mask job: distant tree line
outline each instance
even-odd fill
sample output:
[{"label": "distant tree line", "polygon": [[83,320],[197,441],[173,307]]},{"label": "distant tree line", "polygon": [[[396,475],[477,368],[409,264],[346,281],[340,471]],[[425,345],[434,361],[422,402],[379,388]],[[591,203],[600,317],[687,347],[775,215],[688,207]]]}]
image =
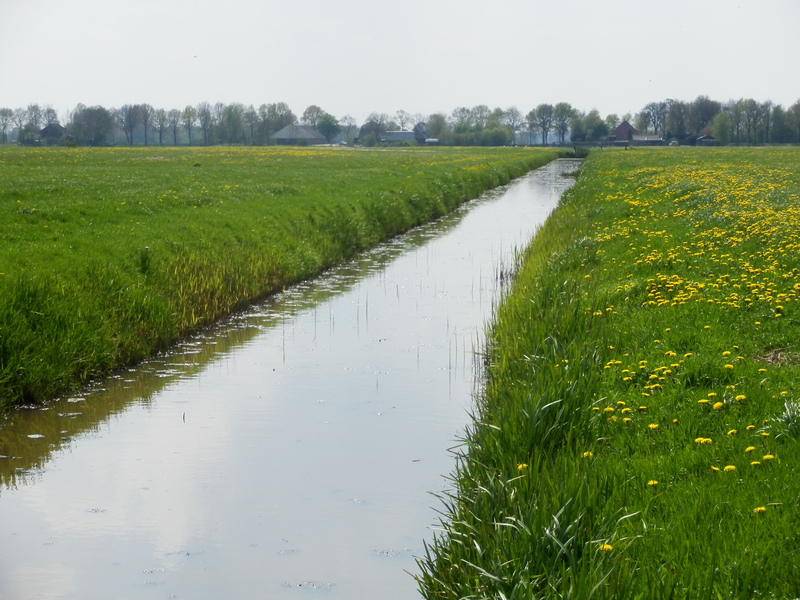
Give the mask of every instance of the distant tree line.
[{"label": "distant tree line", "polygon": [[540,104],[525,114],[516,107],[490,109],[487,105],[456,108],[452,113],[412,114],[400,109],[392,116],[385,113],[371,113],[361,125],[350,115],[337,118],[316,105],[308,106],[299,119],[285,102],[248,106],[238,103],[202,103],[180,109],[155,108],[148,104],[128,104],[118,108],[78,105],[66,115],[63,124],[54,109],[33,104],[25,108],[0,108],[0,142],[33,145],[59,144],[96,146],[109,145],[268,145],[276,142],[275,135],[289,125],[304,125],[315,130],[330,143],[358,143],[366,146],[383,145],[386,132],[415,130],[431,143],[459,146],[547,145],[580,142],[602,143],[622,121],[629,121],[640,133],[691,144],[700,136],[712,136],[719,144],[749,144],[800,143],[800,100],[787,109],[774,103],[743,99],[723,103],[700,96],[691,102],[670,99],[649,103],[634,116],[610,114],[603,117],[597,110],[579,111],[568,103]]},{"label": "distant tree line", "polygon": [[649,132],[667,139],[686,141],[704,135],[710,135],[720,144],[752,145],[763,144],[800,144],[800,99],[788,108],[770,101],[760,102],[750,98],[729,101],[722,103],[701,95],[691,102],[670,99],[649,103],[636,116],[633,125],[642,132]]}]

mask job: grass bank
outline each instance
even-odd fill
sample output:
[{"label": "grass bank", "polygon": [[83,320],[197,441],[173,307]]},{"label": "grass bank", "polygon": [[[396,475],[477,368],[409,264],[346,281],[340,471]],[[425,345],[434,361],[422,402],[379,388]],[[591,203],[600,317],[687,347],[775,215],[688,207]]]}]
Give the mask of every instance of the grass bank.
[{"label": "grass bank", "polygon": [[671,598],[795,598],[800,596],[800,576],[794,567],[800,552],[800,303],[800,149],[663,149],[593,153],[584,165],[577,184],[534,239],[511,293],[497,313],[488,356],[488,383],[464,446],[442,530],[421,563],[420,587],[426,598],[639,598],[651,600]]},{"label": "grass bank", "polygon": [[310,277],[385,239],[443,215],[464,201],[554,159],[555,151],[522,149],[389,149],[369,151],[338,148],[40,148],[1,147],[0,152],[0,408],[45,400],[118,366],[138,361],[189,333],[288,284]]}]

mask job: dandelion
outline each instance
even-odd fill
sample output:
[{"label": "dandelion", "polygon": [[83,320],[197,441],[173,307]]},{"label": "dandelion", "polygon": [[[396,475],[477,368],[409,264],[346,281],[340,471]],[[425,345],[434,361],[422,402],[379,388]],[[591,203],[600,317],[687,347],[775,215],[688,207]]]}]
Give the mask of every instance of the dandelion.
[{"label": "dandelion", "polygon": [[628,417],[625,417],[621,420],[625,423],[628,423],[632,422],[632,419]]},{"label": "dandelion", "polygon": [[658,485],[659,482],[656,480],[649,480],[647,483],[648,486],[654,486]]},{"label": "dandelion", "polygon": [[589,458],[593,456],[593,454],[591,451],[587,451],[582,454],[582,457],[587,458]]},{"label": "dandelion", "polygon": [[518,471],[520,471],[520,472],[525,470],[528,469],[528,464],[524,463],[520,463],[522,464],[518,464]]},{"label": "dandelion", "polygon": [[600,551],[608,552],[613,550],[613,548],[610,544],[604,543],[599,546]]},{"label": "dandelion", "polygon": [[757,466],[761,464],[761,462],[759,461],[753,461],[749,464],[752,466]]},{"label": "dandelion", "polygon": [[612,407],[606,407],[605,409],[604,407],[604,412],[607,413],[612,413],[616,410]]},{"label": "dandelion", "polygon": [[638,407],[639,412],[640,411],[644,411],[647,410],[647,406],[642,406],[644,405]]},{"label": "dandelion", "polygon": [[648,424],[648,428],[652,430],[655,430],[659,428],[659,424],[652,423],[654,424]]},{"label": "dandelion", "polygon": [[724,472],[731,472],[736,470],[736,467],[732,465],[728,465],[723,468]]},{"label": "dandelion", "polygon": [[753,509],[753,512],[758,514],[762,513],[766,511],[766,507],[764,506],[760,506]]},{"label": "dandelion", "polygon": [[627,414],[632,412],[632,410],[630,407],[626,407],[621,410],[622,414]]},{"label": "dandelion", "polygon": [[712,465],[711,468],[711,469],[713,472],[717,472],[721,470],[717,467]]},{"label": "dandelion", "polygon": [[770,454],[768,454],[763,456],[763,460],[772,460],[774,459],[774,455]]},{"label": "dandelion", "polygon": [[736,429],[732,429],[727,432],[727,435],[732,436],[732,435],[736,435],[737,431]]},{"label": "dandelion", "polygon": [[627,402],[619,400],[621,401],[617,401],[616,405],[617,404],[619,406],[625,406]]},{"label": "dandelion", "polygon": [[719,410],[724,407],[724,403],[722,402],[717,402],[713,405],[713,409],[715,410]]},{"label": "dandelion", "polygon": [[709,403],[709,400],[705,398],[698,400],[698,403],[702,404],[706,404]]},{"label": "dandelion", "polygon": [[729,370],[734,368],[733,365],[729,364],[725,364],[724,367],[725,369],[729,369]]},{"label": "dandelion", "polygon": [[596,407],[592,407],[592,410],[595,411],[600,411],[600,408],[595,406]]},{"label": "dandelion", "polygon": [[746,430],[751,431],[754,429],[755,429],[755,425],[748,425],[746,428]]},{"label": "dandelion", "polygon": [[745,397],[747,396],[739,394],[741,395],[737,395],[735,398],[736,401],[741,401],[747,398]]},{"label": "dandelion", "polygon": [[747,453],[754,451],[756,449],[755,446],[748,446],[745,450],[746,454]]}]

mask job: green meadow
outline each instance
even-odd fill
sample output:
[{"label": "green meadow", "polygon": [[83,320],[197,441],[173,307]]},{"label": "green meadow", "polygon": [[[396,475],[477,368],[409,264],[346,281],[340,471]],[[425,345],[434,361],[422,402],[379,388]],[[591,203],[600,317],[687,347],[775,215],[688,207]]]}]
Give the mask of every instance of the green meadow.
[{"label": "green meadow", "polygon": [[510,293],[496,313],[486,358],[488,382],[463,445],[439,532],[420,563],[419,587],[426,598],[579,599],[783,599],[800,597],[800,452],[800,168],[800,148],[656,148],[592,153],[583,166],[576,184],[533,240]]},{"label": "green meadow", "polygon": [[184,336],[287,285],[308,278],[385,239],[443,215],[465,201],[549,161],[558,154],[551,150],[418,148],[370,150],[338,148],[217,147],[211,148],[39,148],[0,147],[0,408],[45,401],[120,366],[146,358]]}]

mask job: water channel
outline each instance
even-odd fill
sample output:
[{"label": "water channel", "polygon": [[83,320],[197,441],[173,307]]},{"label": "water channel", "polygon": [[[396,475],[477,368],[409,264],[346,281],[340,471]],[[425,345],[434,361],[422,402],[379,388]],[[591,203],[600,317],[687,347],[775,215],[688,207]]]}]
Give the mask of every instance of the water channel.
[{"label": "water channel", "polygon": [[413,575],[425,541],[431,541],[442,504],[434,495],[446,489],[454,464],[453,449],[467,426],[480,370],[481,341],[517,251],[523,248],[571,183],[577,161],[560,160],[467,204],[444,219],[417,229],[315,279],[292,288],[138,366],[80,394],[38,409],[23,409],[0,422],[0,599],[135,599],[304,598],[409,600],[420,597]]}]

